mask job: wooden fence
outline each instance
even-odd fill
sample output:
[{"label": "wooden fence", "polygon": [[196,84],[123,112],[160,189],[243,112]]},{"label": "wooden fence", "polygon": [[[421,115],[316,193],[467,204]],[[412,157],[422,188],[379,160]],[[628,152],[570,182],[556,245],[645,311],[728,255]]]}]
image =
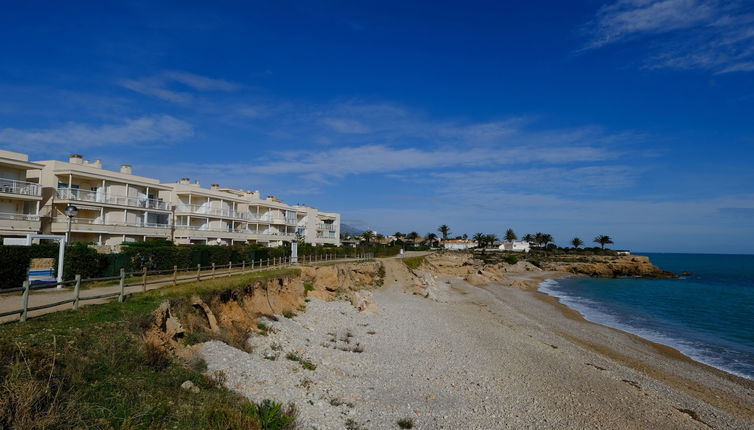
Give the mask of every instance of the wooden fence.
[{"label": "wooden fence", "polygon": [[[51,308],[68,304],[72,304],[73,310],[78,309],[81,302],[85,301],[117,297],[119,302],[123,302],[128,288],[141,287],[141,292],[147,292],[147,285],[165,284],[161,286],[174,286],[180,283],[201,281],[227,276],[249,273],[262,270],[291,266],[290,257],[277,257],[264,260],[254,260],[235,265],[231,262],[221,265],[198,266],[180,269],[176,266],[167,270],[154,270],[150,271],[144,268],[140,271],[128,272],[121,268],[119,276],[83,279],[77,274],[73,280],[30,285],[28,280],[24,282],[22,287],[0,290],[0,293],[22,292],[21,297],[21,308],[0,313],[0,318],[17,315],[19,321],[23,322],[27,320],[29,312]],[[48,290],[72,286],[72,298],[64,300],[33,306],[29,306],[30,292],[37,290]],[[334,254],[322,254],[303,256],[299,257],[298,264],[305,264],[348,259],[369,259],[374,257],[372,253],[361,253],[351,257],[339,257]],[[86,284],[106,282],[118,280],[118,288],[116,292],[81,297],[81,287]],[[95,292],[98,287],[107,287],[107,285],[101,285],[90,289]],[[44,295],[35,295],[31,297],[44,297]],[[7,296],[0,300],[8,300]]]}]

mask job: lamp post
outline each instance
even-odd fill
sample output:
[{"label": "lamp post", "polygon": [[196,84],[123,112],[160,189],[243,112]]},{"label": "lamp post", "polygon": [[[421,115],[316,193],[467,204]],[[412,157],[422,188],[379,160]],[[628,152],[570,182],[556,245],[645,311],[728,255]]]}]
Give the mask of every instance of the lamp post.
[{"label": "lamp post", "polygon": [[78,208],[73,205],[69,205],[65,208],[64,212],[68,218],[68,225],[66,239],[66,243],[70,243],[71,233],[71,228],[72,218],[77,216],[78,212]]}]

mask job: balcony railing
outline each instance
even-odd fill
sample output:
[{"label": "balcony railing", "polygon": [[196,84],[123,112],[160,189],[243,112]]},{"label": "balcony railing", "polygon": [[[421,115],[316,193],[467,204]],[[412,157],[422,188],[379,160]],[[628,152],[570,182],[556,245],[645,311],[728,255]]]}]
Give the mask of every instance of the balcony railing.
[{"label": "balcony railing", "polygon": [[255,232],[245,229],[234,229],[229,227],[227,228],[210,228],[207,224],[201,225],[196,225],[176,224],[175,228],[178,230],[179,229],[196,231],[200,231],[232,233],[246,233],[251,234]]},{"label": "balcony railing", "polygon": [[34,221],[39,221],[39,216],[35,214],[8,213],[0,213],[0,219],[5,220],[13,220]]},{"label": "balcony railing", "polygon": [[114,195],[106,193],[69,188],[58,188],[56,193],[58,199],[108,204],[147,209],[170,211],[170,203],[155,199]]},{"label": "balcony railing", "polygon": [[335,225],[333,224],[319,224],[317,228],[318,228],[318,230],[330,231],[332,232],[336,231]]},{"label": "balcony railing", "polygon": [[[132,222],[114,221],[106,222],[99,218],[83,218],[75,217],[71,219],[72,224],[87,224],[98,225],[121,226],[135,227],[158,228],[170,228],[171,224],[143,222],[145,221]],[[52,222],[63,223],[68,223],[68,217],[54,217]]]},{"label": "balcony railing", "polygon": [[203,205],[177,204],[176,207],[176,212],[183,213],[188,213],[221,217],[232,218],[243,218],[243,214],[232,209],[228,208],[214,208],[209,206]]},{"label": "balcony railing", "polygon": [[35,183],[16,180],[3,178],[0,178],[0,193],[34,196],[36,197],[41,196],[41,188],[39,184]]}]

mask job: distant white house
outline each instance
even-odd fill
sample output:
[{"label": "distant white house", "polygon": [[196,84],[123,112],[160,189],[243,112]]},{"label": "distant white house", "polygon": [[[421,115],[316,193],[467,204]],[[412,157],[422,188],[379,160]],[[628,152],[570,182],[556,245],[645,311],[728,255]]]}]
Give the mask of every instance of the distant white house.
[{"label": "distant white house", "polygon": [[631,251],[629,250],[617,250],[615,251],[617,255],[630,255],[631,253]]},{"label": "distant white house", "polygon": [[519,252],[530,252],[530,243],[526,241],[504,241],[499,247],[500,250]]},{"label": "distant white house", "polygon": [[474,240],[452,239],[448,240],[444,240],[442,243],[443,248],[449,250],[463,250],[475,248],[477,244]]}]

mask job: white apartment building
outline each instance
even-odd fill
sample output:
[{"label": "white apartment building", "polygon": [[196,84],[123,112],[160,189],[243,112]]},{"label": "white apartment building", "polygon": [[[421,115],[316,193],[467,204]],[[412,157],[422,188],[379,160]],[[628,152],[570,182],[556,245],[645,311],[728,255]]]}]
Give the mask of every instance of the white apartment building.
[{"label": "white apartment building", "polygon": [[40,164],[28,162],[28,155],[4,150],[0,150],[0,237],[24,237],[30,233],[38,233],[40,229],[39,213],[42,196],[40,184],[29,178],[29,172],[43,168]]},{"label": "white apartment building", "polygon": [[176,183],[161,183],[155,179],[134,175],[130,165],[124,165],[117,171],[104,169],[100,160],[88,161],[78,154],[71,155],[68,161],[49,160],[30,163],[27,155],[0,150],[0,236],[24,236],[29,233],[66,234],[70,222],[64,209],[71,204],[78,209],[78,215],[70,219],[71,240],[113,247],[127,241],[140,241],[157,238],[172,240],[178,244],[198,244],[231,245],[237,243],[258,243],[273,247],[297,240],[299,233],[308,243],[340,245],[340,215],[305,206],[290,206],[270,195],[262,199],[259,192],[222,188],[217,183],[206,189],[184,177]]},{"label": "white apartment building", "polygon": [[500,250],[519,252],[524,252],[528,253],[530,250],[530,243],[527,241],[504,241],[499,247]]},{"label": "white apartment building", "polygon": [[302,214],[297,225],[296,233],[304,238],[306,243],[340,245],[340,214],[328,212],[321,212],[315,208],[307,206],[294,206]]},{"label": "white apartment building", "polygon": [[99,160],[91,162],[84,160],[81,155],[73,154],[67,162],[54,160],[38,161],[43,166],[41,170],[31,171],[29,175],[40,183],[43,188],[42,194],[43,208],[41,212],[43,234],[63,234],[67,232],[69,219],[65,214],[65,208],[69,205],[75,205],[79,214],[71,220],[71,240],[75,242],[86,242],[102,245],[116,245],[126,241],[140,241],[157,238],[171,239],[171,202],[158,197],[158,193],[170,189],[155,179],[134,175],[130,165],[122,165],[119,171],[105,170]]}]

